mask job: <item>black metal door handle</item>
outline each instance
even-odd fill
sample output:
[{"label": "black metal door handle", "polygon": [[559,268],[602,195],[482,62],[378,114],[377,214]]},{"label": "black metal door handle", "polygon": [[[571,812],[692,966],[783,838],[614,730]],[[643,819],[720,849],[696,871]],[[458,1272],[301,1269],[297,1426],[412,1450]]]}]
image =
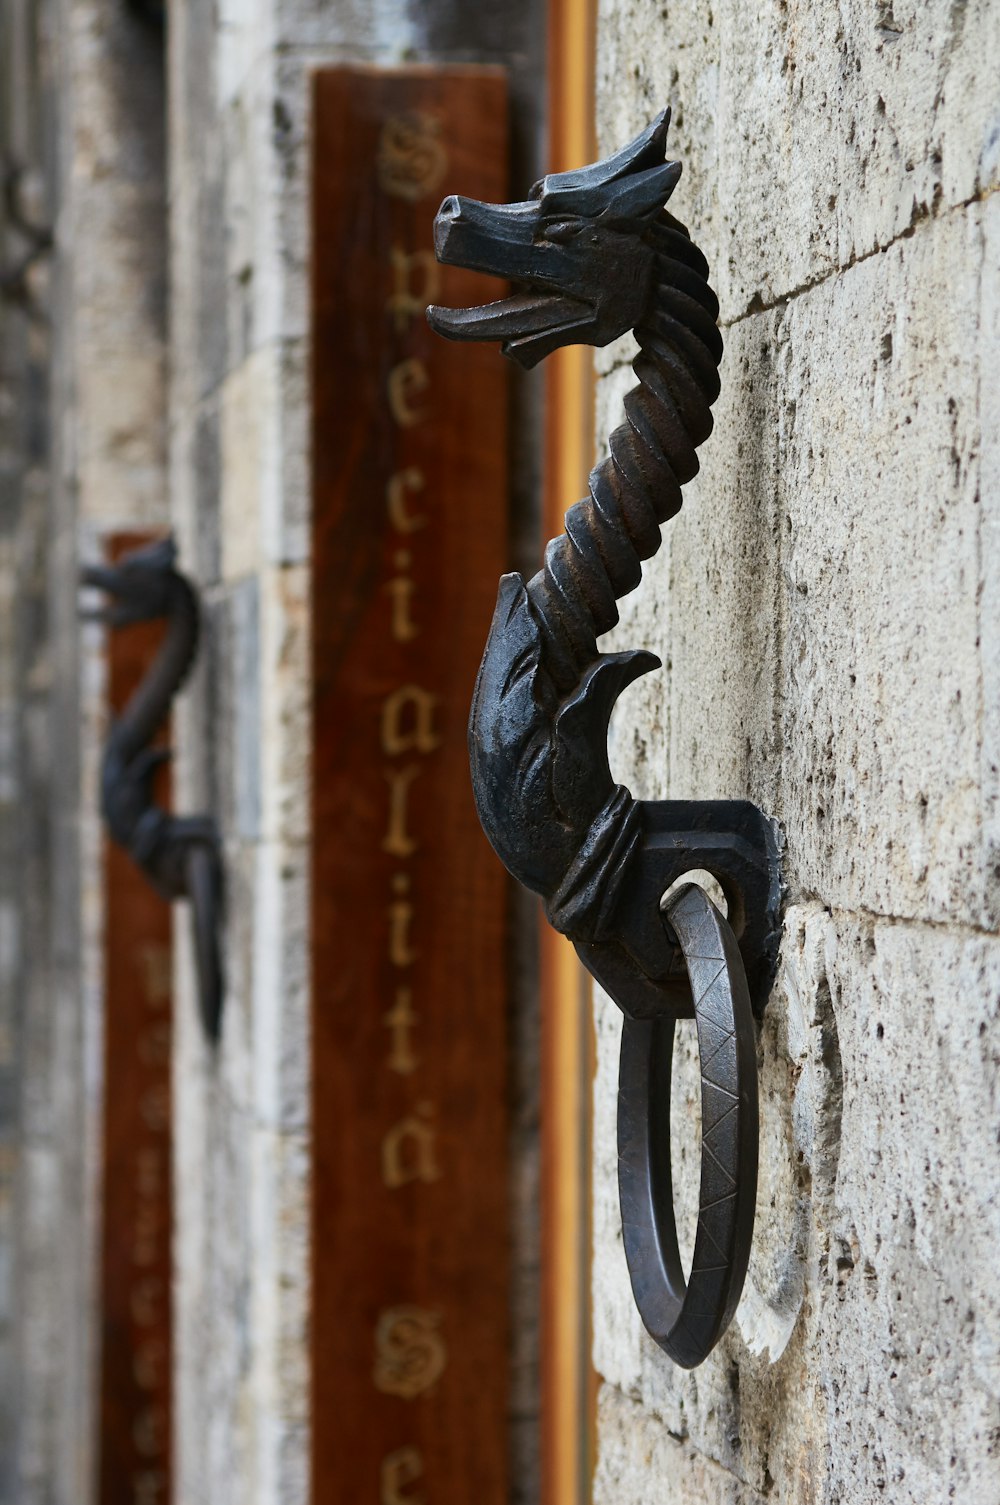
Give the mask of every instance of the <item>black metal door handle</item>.
[{"label": "black metal door handle", "polygon": [[176,548],[171,538],[127,554],[114,565],[84,567],[80,583],[106,592],[112,604],[80,615],[118,629],[134,622],[167,619],[167,631],[151,667],[109,732],[102,759],[101,800],[103,818],[112,839],[130,854],[155,889],[167,900],[190,900],[199,1008],[206,1035],[216,1041],[220,1035],[223,987],[219,933],[223,910],[221,843],[213,816],[177,816],[156,805],[152,783],[156,768],[171,756],[169,750],[154,746],[154,739],[194,661],[199,639],[199,606],[193,584],[175,568]]},{"label": "black metal door handle", "polygon": [[685,958],[693,999],[700,1059],[702,1123],[699,1213],[690,1277],[684,1282],[673,1208],[670,1139],[671,1073],[675,1024],[673,1016],[623,1021],[618,1106],[619,1188],[625,1250],[634,1297],[645,1327],[664,1350],[680,1366],[691,1369],[703,1361],[731,1321],[743,1286],[752,1242],[758,1159],[758,1105],[755,1026],[742,959],[733,932],[703,889],[692,884],[675,893],[664,913]]},{"label": "black metal door handle", "polygon": [[[478,309],[428,309],[431,326],[450,339],[502,340],[502,350],[527,368],[563,344],[604,345],[631,328],[640,348],[633,365],[639,384],[625,397],[625,422],[610,435],[608,455],[590,475],[590,495],[568,510],[565,532],[547,546],[544,568],[527,582],[515,574],[504,576],[475,691],[469,733],[474,795],[483,828],[508,871],[544,898],[550,923],[574,941],[582,960],[626,1014],[622,1095],[633,1178],[626,1185],[632,1235],[625,1241],[637,1299],[651,1333],[681,1363],[700,1363],[730,1319],[746,1267],[756,1175],[756,1139],[751,1137],[752,1011],[763,1010],[774,974],[780,930],[781,879],[774,825],[749,801],[637,801],[610,776],[606,736],[615,701],[629,683],[660,664],[648,651],[602,654],[596,643],[618,621],[617,600],[640,584],[643,562],[661,545],[660,527],[681,508],[681,486],[698,471],[696,448],[710,436],[723,346],[706,260],[666,205],[682,170],[665,156],[667,110],[621,151],[579,171],[548,175],[521,204],[491,205],[450,195],[434,223],[438,259],[513,280],[514,295]],[[663,927],[659,903],[670,887],[692,869],[707,869],[726,893],[730,924],[713,911],[725,957],[740,1101],[738,1144],[732,1247],[715,1268],[705,1263],[718,1213],[706,1204],[690,1291],[684,1297],[670,1207],[669,1144],[663,1129],[674,1018],[695,1011],[701,1033],[710,1029],[700,956],[683,941],[684,915],[701,900],[683,899],[675,935]],[[703,1159],[710,1166],[715,1127],[711,1124]],[[703,1169],[703,1189],[719,1189]]]}]

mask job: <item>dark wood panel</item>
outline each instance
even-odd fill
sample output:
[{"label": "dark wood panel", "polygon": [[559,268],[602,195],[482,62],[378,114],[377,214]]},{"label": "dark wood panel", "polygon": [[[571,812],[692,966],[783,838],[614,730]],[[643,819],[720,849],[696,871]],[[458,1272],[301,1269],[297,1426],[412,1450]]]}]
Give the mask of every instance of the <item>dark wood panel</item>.
[{"label": "dark wood panel", "polygon": [[317,1504],[499,1505],[507,1497],[508,1305],[504,926],[506,878],[477,826],[468,773],[466,726],[474,682],[506,556],[506,375],[495,348],[448,345],[431,334],[422,315],[426,302],[467,303],[499,296],[497,283],[434,263],[431,222],[445,191],[498,200],[506,196],[506,86],[497,69],[324,70],[315,77],[313,197],[313,630],[314,756],[312,908],[314,1196],[313,1231],[313,1497]]},{"label": "dark wood panel", "polygon": [[[101,1308],[99,1491],[100,1505],[167,1505],[171,1498],[171,1303],[172,1157],[170,1072],[172,1013],[170,909],[122,850],[105,839],[105,1099],[100,1290]],[[156,621],[111,631],[108,636],[108,688],[111,713],[119,712],[148,669],[164,629]],[[109,559],[153,541],[150,535],[121,534],[109,540]],[[168,776],[163,769],[157,799],[169,804]]]}]

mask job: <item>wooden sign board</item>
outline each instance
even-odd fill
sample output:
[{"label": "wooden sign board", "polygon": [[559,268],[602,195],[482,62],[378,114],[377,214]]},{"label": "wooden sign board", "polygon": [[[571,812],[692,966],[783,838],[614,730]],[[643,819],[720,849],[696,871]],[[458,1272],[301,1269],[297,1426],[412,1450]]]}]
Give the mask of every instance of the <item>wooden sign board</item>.
[{"label": "wooden sign board", "polygon": [[[106,838],[104,862],[105,902],[105,1018],[103,1180],[100,1288],[100,1384],[99,1505],[171,1505],[172,1229],[171,1039],[172,1013],[171,906],[158,896],[126,853]],[[109,710],[118,715],[148,670],[163,634],[163,623],[153,621],[108,632]],[[109,559],[155,541],[149,535],[121,534],[109,540]],[[160,770],[157,801],[168,805],[166,770]]]},{"label": "wooden sign board", "polygon": [[314,1209],[313,1213],[312,1498],[320,1505],[499,1505],[507,1499],[508,1322],[504,944],[506,879],[477,824],[465,740],[470,702],[504,564],[506,540],[506,375],[495,348],[451,345],[431,334],[423,314],[427,302],[470,304],[503,295],[495,282],[434,262],[432,219],[445,192],[496,200],[506,197],[506,86],[497,69],[427,67],[387,71],[341,69],[318,72],[314,92],[313,233],[313,689],[314,693],[312,923]]}]

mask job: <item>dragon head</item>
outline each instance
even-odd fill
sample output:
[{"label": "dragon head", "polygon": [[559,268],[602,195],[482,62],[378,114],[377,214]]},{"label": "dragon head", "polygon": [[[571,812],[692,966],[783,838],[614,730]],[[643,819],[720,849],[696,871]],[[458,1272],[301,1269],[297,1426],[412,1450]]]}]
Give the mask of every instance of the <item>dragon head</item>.
[{"label": "dragon head", "polygon": [[136,549],[123,556],[113,565],[88,565],[81,572],[81,584],[104,591],[113,598],[113,605],[81,613],[85,619],[101,621],[112,627],[120,627],[143,621],[155,620],[168,614],[172,591],[178,578],[175,570],[176,546],[172,538],[165,538],[151,545]]},{"label": "dragon head", "polygon": [[457,196],[446,197],[435,220],[435,250],[439,261],[505,278],[515,285],[513,295],[490,304],[461,310],[430,306],[426,314],[434,331],[457,340],[501,340],[503,353],[529,368],[560,346],[571,344],[605,345],[638,324],[649,300],[655,255],[646,233],[660,213],[681,175],[681,164],[665,160],[665,140],[671,112],[666,110],[624,149],[602,161],[578,170],[545,176],[526,201],[498,206]]}]

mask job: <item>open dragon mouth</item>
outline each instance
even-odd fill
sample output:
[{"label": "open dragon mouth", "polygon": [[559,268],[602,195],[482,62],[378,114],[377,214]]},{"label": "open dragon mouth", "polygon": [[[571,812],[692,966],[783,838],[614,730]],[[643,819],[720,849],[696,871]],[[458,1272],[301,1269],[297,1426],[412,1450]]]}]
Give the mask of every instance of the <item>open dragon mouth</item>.
[{"label": "open dragon mouth", "polygon": [[112,593],[120,586],[121,574],[119,570],[111,566],[87,565],[80,570],[80,580],[82,585]]},{"label": "open dragon mouth", "polygon": [[575,332],[584,330],[593,322],[594,306],[592,300],[565,291],[576,280],[564,247],[548,244],[538,238],[539,204],[534,201],[497,206],[454,196],[445,200],[435,220],[435,248],[438,261],[509,280],[516,290],[509,296],[480,306],[454,309],[433,305],[426,310],[429,324],[438,333],[450,339],[466,341],[500,340],[503,353],[517,359],[522,365],[531,366],[559,344],[572,342]]},{"label": "open dragon mouth", "polygon": [[512,296],[476,307],[454,310],[432,305],[426,314],[433,330],[451,339],[469,341],[500,340],[503,352],[528,368],[563,344],[605,345],[635,325],[648,305],[655,256],[647,233],[680,177],[680,164],[663,160],[666,113],[623,152],[606,162],[576,173],[548,175],[529,200],[507,204],[490,204],[454,195],[445,199],[433,223],[437,261],[505,279],[513,286]]},{"label": "open dragon mouth", "polygon": [[584,326],[592,319],[593,311],[590,304],[570,296],[533,291],[526,285],[512,295],[488,304],[460,309],[431,306],[427,311],[428,321],[437,333],[454,340],[501,340],[504,355],[530,353],[529,347],[542,335],[570,334],[575,328]]}]

